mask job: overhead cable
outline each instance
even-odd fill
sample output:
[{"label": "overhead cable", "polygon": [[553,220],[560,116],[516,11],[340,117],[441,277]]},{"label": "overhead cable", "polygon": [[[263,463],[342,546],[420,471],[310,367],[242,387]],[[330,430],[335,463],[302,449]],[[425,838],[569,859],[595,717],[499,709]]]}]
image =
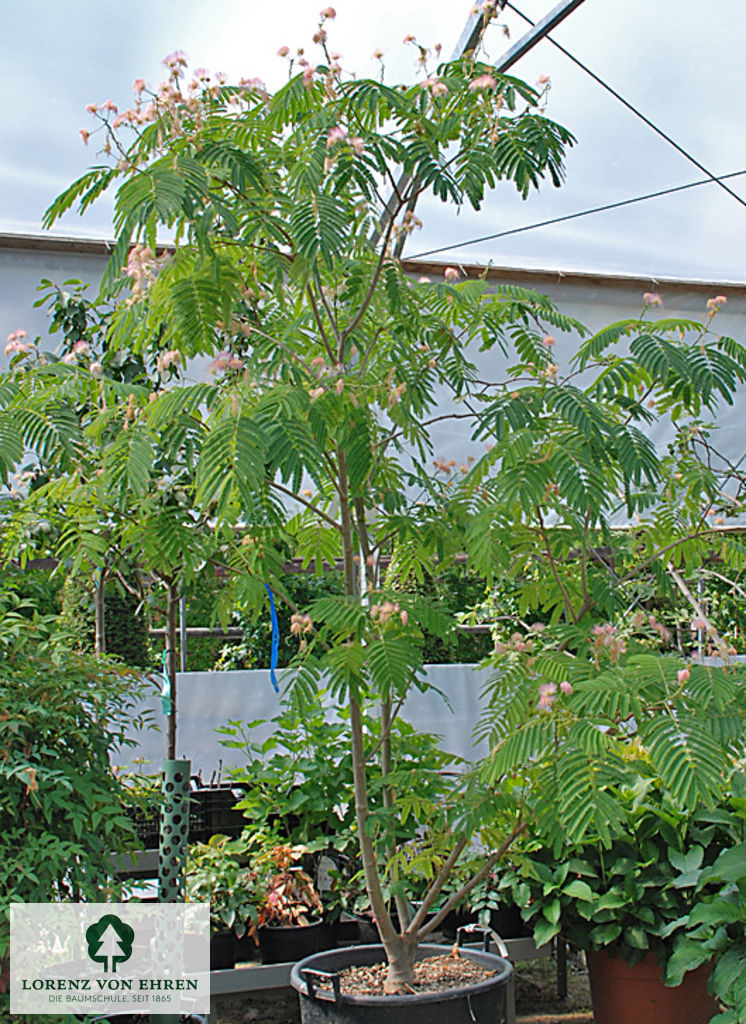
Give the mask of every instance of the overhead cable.
[{"label": "overhead cable", "polygon": [[[606,211],[615,209],[641,202],[713,183],[713,179],[709,177],[696,181],[635,197],[533,223],[421,252],[406,258],[415,260],[436,254],[509,236]],[[746,169],[719,176],[718,182],[745,175]]]},{"label": "overhead cable", "polygon": [[[561,52],[620,102],[689,161],[741,204],[746,208],[746,201],[728,186],[670,136],[656,125],[638,109],[591,69],[550,36],[544,37]],[[530,25],[534,25],[533,21],[519,10],[511,1],[507,0],[505,5]]]}]

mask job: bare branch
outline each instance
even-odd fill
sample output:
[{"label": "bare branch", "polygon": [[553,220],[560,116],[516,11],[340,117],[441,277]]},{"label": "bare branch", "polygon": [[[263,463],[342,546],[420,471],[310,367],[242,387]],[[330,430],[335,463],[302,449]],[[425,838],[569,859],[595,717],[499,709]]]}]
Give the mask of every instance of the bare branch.
[{"label": "bare branch", "polygon": [[341,531],[341,525],[333,519],[317,506],[296,492],[273,480],[267,480],[268,484],[278,490],[302,504],[309,509],[335,529]]}]

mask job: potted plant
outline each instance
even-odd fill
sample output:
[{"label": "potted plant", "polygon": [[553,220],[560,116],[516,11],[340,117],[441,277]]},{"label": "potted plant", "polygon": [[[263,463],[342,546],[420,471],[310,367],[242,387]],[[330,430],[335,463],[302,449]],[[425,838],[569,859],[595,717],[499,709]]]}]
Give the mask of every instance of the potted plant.
[{"label": "potted plant", "polygon": [[697,898],[682,927],[677,923],[675,944],[666,968],[666,984],[678,985],[686,978],[687,972],[712,968],[710,989],[721,1008],[721,1013],[712,1018],[711,1024],[733,1024],[746,1015],[746,989],[743,983],[746,948],[743,925],[746,915],[746,845],[744,841],[746,787],[741,762],[739,771],[732,779],[732,798],[729,802],[728,810],[736,827],[732,843],[721,851],[713,863],[702,867],[696,887]]},{"label": "potted plant", "polygon": [[[454,908],[442,923],[441,929],[448,937],[455,937],[459,927],[475,923],[489,928],[503,938],[515,938],[530,935],[530,926],[521,918],[521,908],[514,901],[502,883],[503,877],[503,868],[495,868],[481,883],[472,889],[462,903]],[[456,872],[452,883],[446,891],[445,896],[455,886],[461,887],[464,878],[470,878],[484,861],[485,852],[465,861],[460,870]]]},{"label": "potted plant", "polygon": [[211,945],[211,969],[234,968],[236,957],[236,940],[248,936],[256,941],[260,906],[264,898],[264,889],[259,875],[253,868],[246,866],[246,847],[242,840],[215,834],[207,842],[190,845],[187,869],[187,894],[189,900],[210,903]]},{"label": "potted plant", "polygon": [[708,905],[717,891],[716,865],[739,844],[743,822],[728,806],[724,791],[722,806],[710,811],[690,808],[672,798],[644,758],[634,756],[624,768],[626,781],[605,791],[615,801],[617,813],[605,834],[587,833],[582,842],[540,845],[541,835],[523,851],[513,855],[511,867],[503,874],[501,885],[523,909],[524,919],[533,924],[535,941],[541,945],[558,935],[587,954],[595,1019],[603,1024],[629,1024],[654,1018],[657,1024],[706,1024],[717,1010],[717,1002],[707,993],[714,952],[724,945],[697,943],[693,954],[692,924],[702,923],[702,905]]},{"label": "potted plant", "polygon": [[122,778],[126,788],[124,804],[126,813],[133,823],[141,849],[152,849],[158,847],[159,829],[159,815],[158,804],[160,797],[160,779],[155,775],[139,773],[123,773]]},{"label": "potted plant", "polygon": [[263,897],[258,910],[258,939],[263,963],[280,963],[301,959],[324,948],[327,935],[322,917],[323,909],[320,897],[310,876],[303,869],[299,861],[308,853],[307,848],[277,841],[276,837],[264,836],[257,844],[257,836],[253,835],[249,844],[253,848],[252,865],[263,881]]},{"label": "potted plant", "polygon": [[[357,852],[353,776],[349,756],[349,713],[341,708],[329,722],[329,695],[322,691],[313,702],[305,702],[302,715],[290,700],[284,700],[282,710],[273,721],[273,734],[259,745],[251,740],[254,721],[249,728],[236,721],[221,729],[224,745],[240,750],[247,758],[247,766],[231,769],[231,777],[242,787],[243,795],[239,805],[250,822],[252,835],[267,829],[292,846],[305,846],[314,856],[314,870],[309,872],[316,877],[322,861],[331,869],[329,878],[318,886],[324,907],[324,920],[337,932],[342,913],[348,916],[343,934],[354,937],[354,919],[358,920],[360,932],[375,941],[377,933]],[[449,773],[459,768],[460,760],[441,751],[437,737],[420,731],[400,716],[392,723],[390,779],[402,790],[411,794],[404,814],[383,806],[384,781],[372,778],[369,793],[371,812],[380,822],[385,820],[396,851],[388,864],[383,886],[387,904],[393,908],[395,892],[401,895],[409,906],[420,900],[427,886],[427,871],[433,864],[416,858],[424,836],[435,827],[436,811],[450,789]],[[373,745],[381,740],[381,720],[366,708],[363,725]],[[379,852],[382,862],[389,854],[382,846]]]},{"label": "potted plant", "polygon": [[[107,346],[156,350],[162,363],[206,353],[213,358],[211,384],[165,380],[157,395],[101,387],[102,418],[128,425],[96,471],[75,482],[75,501],[106,495],[118,511],[137,508],[157,450],[183,452],[194,471],[183,505],[211,523],[234,592],[257,613],[267,613],[267,587],[283,601],[283,568],[293,555],[317,570],[339,559],[345,594],[320,597],[290,616],[299,651],[287,676],[301,709],[325,681],[337,706],[348,707],[356,834],[367,892],[383,941],[374,956],[386,963],[384,1013],[412,1014],[415,967],[426,937],[556,800],[575,838],[605,825],[618,734],[635,718],[670,792],[712,803],[727,740],[704,735],[720,697],[720,676],[705,669],[681,690],[660,661],[594,674],[586,656],[590,628],[604,629],[655,565],[669,583],[701,568],[714,546],[729,565],[741,557],[702,513],[725,504],[705,422],[746,377],[746,356],[740,346],[710,328],[720,295],[704,322],[649,318],[660,297],[648,294],[643,312],[593,335],[536,293],[481,277],[463,282],[457,266],[411,277],[397,256],[418,222],[412,208],[420,193],[479,208],[486,190],[503,178],[526,195],[546,177],[559,184],[570,134],[544,116],[538,91],[481,63],[475,51],[449,64],[417,44],[424,78],[404,87],[348,77],[326,45],[333,8],[325,9],[316,35],[320,56],[273,94],[255,79],[234,86],[210,79],[184,80],[185,57],[168,57],[169,80],[144,108],[141,90],[128,116],[96,111],[113,165],[91,171],[57,200],[47,215],[50,224],[79,199],[85,207],[107,186],[117,187],[117,241],[102,287],[119,302],[110,321]],[[420,859],[431,883],[409,925],[397,933],[386,905],[383,874],[397,853],[395,822],[417,802],[417,787],[401,788],[391,770],[391,732],[407,692],[425,685],[421,672],[423,633],[447,637],[455,618],[407,587],[463,553],[488,581],[508,577],[519,591],[519,615],[535,609],[565,633],[537,668],[530,662],[528,634],[513,642],[521,663],[496,673],[485,730],[491,741],[485,765],[454,780],[438,839]],[[451,872],[478,833],[491,852],[474,875],[427,920]],[[470,422],[461,461],[435,451],[434,428],[448,419]],[[573,718],[561,745],[552,745],[568,687],[574,688]],[[72,391],[91,375],[66,366],[47,374]],[[537,767],[548,784],[533,808],[522,780]],[[645,433],[658,421],[672,432],[670,451],[660,454]],[[158,232],[166,227],[179,241],[171,258],[156,256]],[[366,734],[364,708],[374,701],[379,707],[380,738]],[[159,525],[175,551],[181,537],[166,518]],[[484,997],[465,988],[459,1011],[467,1021],[469,1000]],[[554,333],[570,335],[563,368]],[[380,785],[382,814],[370,806],[373,779]],[[59,503],[64,483],[34,499]],[[680,723],[691,720],[697,741],[693,750]],[[19,384],[18,409],[38,375]],[[500,1012],[500,994],[490,993],[492,1019]],[[622,514],[636,529],[614,532]],[[307,1007],[310,985],[295,976]],[[389,204],[380,192],[381,180],[393,187]],[[408,918],[401,896],[394,896],[402,922]],[[483,29],[496,11],[484,4]],[[510,974],[497,964],[499,986]]]}]

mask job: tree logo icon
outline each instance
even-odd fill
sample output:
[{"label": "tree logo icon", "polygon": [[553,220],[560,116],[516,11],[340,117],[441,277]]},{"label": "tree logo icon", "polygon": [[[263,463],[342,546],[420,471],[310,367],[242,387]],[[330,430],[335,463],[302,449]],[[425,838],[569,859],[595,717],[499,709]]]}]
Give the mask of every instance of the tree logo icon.
[{"label": "tree logo icon", "polygon": [[117,916],[112,914],[106,914],[86,930],[86,940],[88,944],[88,956],[94,962],[103,964],[105,972],[116,973],[116,965],[127,961],[131,957],[134,937],[134,930]]}]

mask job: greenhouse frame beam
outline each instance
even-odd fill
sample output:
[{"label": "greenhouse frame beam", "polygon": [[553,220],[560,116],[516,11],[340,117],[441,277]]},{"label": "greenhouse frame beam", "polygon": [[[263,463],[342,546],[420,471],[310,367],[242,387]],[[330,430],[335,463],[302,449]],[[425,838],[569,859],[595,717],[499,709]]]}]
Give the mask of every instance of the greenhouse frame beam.
[{"label": "greenhouse frame beam", "polygon": [[[504,73],[526,54],[542,39],[585,1],[583,0],[562,0],[547,15],[533,26],[526,34],[507,50],[494,66],[496,73]],[[485,11],[477,10],[471,13],[452,55],[451,59],[455,60],[476,47],[484,27]],[[376,245],[386,231],[397,207],[397,201],[412,181],[410,174],[403,173],[400,177],[383,213],[380,224],[371,237],[372,244]],[[395,256],[400,257],[406,236],[402,236],[396,244]],[[413,211],[418,197],[414,196],[408,205],[408,210]],[[504,8],[506,0],[499,0],[500,9]]]}]

